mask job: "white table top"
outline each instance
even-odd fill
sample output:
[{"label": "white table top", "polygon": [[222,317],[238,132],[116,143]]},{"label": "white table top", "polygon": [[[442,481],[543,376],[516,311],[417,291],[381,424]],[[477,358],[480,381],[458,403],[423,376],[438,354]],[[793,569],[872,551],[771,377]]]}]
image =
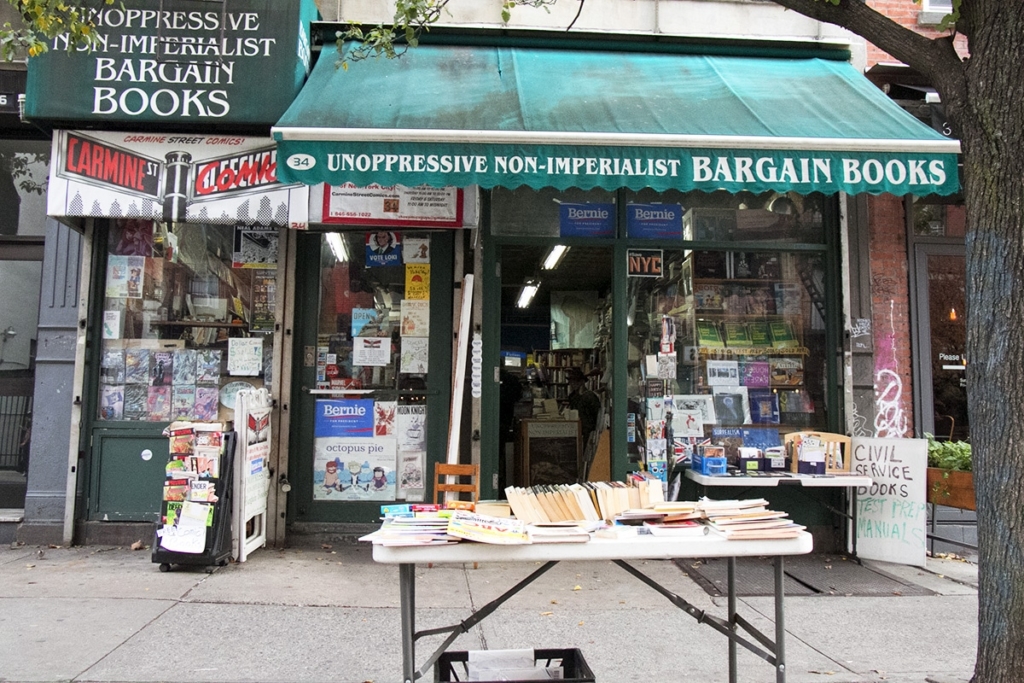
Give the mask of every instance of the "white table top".
[{"label": "white table top", "polygon": [[810,475],[789,473],[786,477],[752,476],[733,476],[729,475],[713,476],[699,474],[693,470],[688,469],[684,471],[686,477],[703,486],[764,487],[790,486],[797,485],[805,487],[869,487],[873,482],[872,478],[864,475],[848,475],[844,474],[828,475]]},{"label": "white table top", "polygon": [[377,562],[390,564],[500,562],[587,561],[629,559],[668,559],[694,557],[731,557],[793,555],[806,554],[812,551],[812,536],[804,531],[796,538],[775,540],[729,540],[712,532],[707,536],[677,538],[645,536],[617,539],[593,538],[587,543],[544,543],[520,545],[499,545],[464,541],[456,544],[429,546],[373,546],[373,559]]}]

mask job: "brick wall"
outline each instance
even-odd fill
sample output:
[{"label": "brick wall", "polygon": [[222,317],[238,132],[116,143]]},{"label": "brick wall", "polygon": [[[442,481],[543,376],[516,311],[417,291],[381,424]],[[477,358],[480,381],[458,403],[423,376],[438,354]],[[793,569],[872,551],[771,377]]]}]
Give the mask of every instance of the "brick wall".
[{"label": "brick wall", "polygon": [[875,436],[896,438],[913,435],[913,401],[911,355],[911,320],[909,306],[908,264],[906,246],[904,207],[902,198],[884,194],[870,199],[868,213],[870,241],[871,314],[874,345],[874,385],[875,405],[874,424],[868,427]]},{"label": "brick wall", "polygon": [[[869,0],[868,5],[873,9],[895,21],[901,25],[923,35],[933,38],[942,35],[933,25],[923,25],[918,22],[922,12],[922,3],[911,0]],[[867,63],[868,67],[881,62],[894,63],[899,61],[869,42],[867,46]],[[960,54],[967,55],[967,42],[964,36],[958,35],[955,43]],[[925,14],[935,16],[935,12]]]},{"label": "brick wall", "polygon": [[[869,198],[868,207],[872,331],[874,343],[873,378],[874,402],[873,424],[866,425],[868,431],[879,437],[913,437],[913,418],[912,351],[906,223],[902,198],[886,195]],[[905,27],[932,38],[942,35],[934,26],[921,23],[922,3],[911,0],[869,0],[869,6]],[[895,58],[868,42],[867,47],[867,67],[879,63],[898,63]],[[955,41],[959,53],[967,54],[966,38],[958,36]],[[941,18],[932,11],[929,15],[935,19]]]}]

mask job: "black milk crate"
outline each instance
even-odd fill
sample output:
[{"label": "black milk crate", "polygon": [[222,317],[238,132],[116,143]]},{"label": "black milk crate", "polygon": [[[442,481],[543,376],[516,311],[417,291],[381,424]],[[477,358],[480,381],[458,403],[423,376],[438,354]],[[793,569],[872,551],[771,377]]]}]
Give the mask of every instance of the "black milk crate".
[{"label": "black milk crate", "polygon": [[[562,648],[560,649],[534,649],[535,664],[546,666],[554,660],[561,660],[563,669],[563,683],[595,683],[594,674],[584,659],[581,652],[578,648]],[[449,651],[442,654],[436,663],[434,669],[435,675],[434,679],[435,683],[441,683],[467,681],[467,671],[466,666],[469,656],[468,651]],[[502,683],[518,683],[514,681],[506,681]],[[493,682],[481,681],[481,683],[499,683]]]}]

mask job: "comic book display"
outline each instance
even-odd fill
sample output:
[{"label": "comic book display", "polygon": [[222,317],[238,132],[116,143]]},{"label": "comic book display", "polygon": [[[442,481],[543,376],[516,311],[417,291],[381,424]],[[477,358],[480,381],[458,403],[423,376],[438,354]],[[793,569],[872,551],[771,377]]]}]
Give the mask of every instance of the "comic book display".
[{"label": "comic book display", "polygon": [[153,561],[161,564],[161,570],[166,571],[173,564],[225,564],[231,552],[231,478],[235,433],[224,431],[221,423],[197,423],[178,421],[173,423],[163,432],[168,438],[168,459],[166,464],[160,518],[153,547]]}]

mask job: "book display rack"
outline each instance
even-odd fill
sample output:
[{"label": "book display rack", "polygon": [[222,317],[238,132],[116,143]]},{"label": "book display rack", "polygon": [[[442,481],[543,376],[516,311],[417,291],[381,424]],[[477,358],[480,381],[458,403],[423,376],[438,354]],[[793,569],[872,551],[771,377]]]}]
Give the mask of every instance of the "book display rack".
[{"label": "book display rack", "polygon": [[165,432],[169,439],[169,452],[160,518],[154,536],[152,562],[159,564],[160,571],[168,572],[172,565],[223,566],[230,560],[232,549],[231,512],[232,506],[232,480],[236,434],[232,431],[222,431],[221,424],[172,423]]}]

